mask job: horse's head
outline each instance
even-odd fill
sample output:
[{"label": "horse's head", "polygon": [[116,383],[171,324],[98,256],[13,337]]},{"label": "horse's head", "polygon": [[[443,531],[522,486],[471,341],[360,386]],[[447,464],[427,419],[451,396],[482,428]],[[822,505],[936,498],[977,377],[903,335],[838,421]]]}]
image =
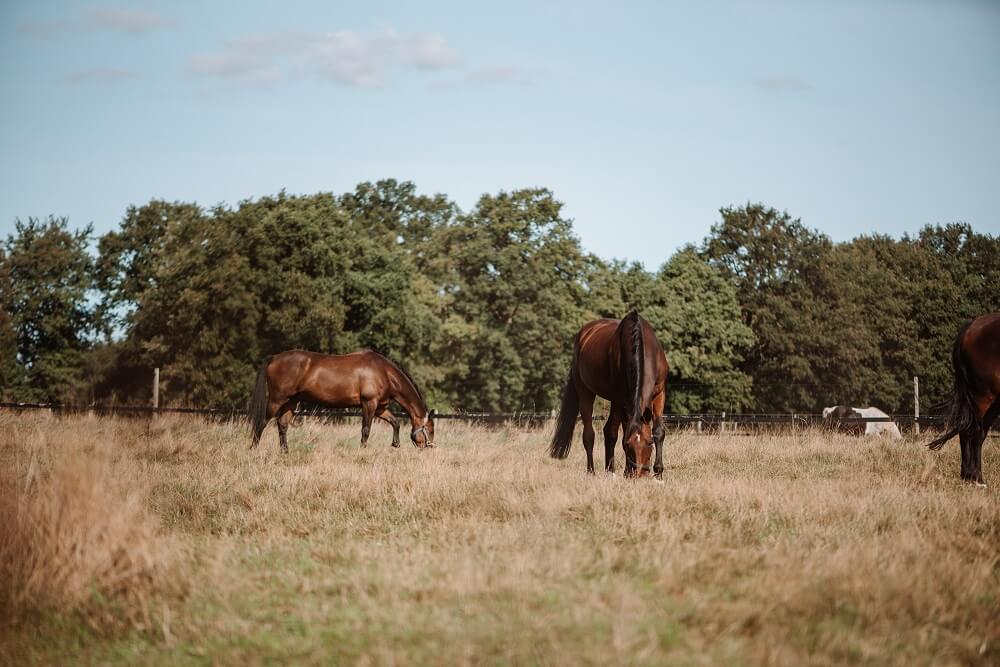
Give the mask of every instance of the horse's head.
[{"label": "horse's head", "polygon": [[653,415],[650,409],[646,408],[638,418],[633,417],[628,420],[625,432],[625,443],[626,457],[635,468],[634,472],[635,476],[640,477],[648,476],[652,470],[651,459],[654,445],[652,430]]},{"label": "horse's head", "polygon": [[414,445],[419,448],[430,447],[434,447],[434,423],[433,418],[436,414],[436,410],[430,410],[422,420],[418,418],[414,419],[413,428],[411,432],[411,439]]}]

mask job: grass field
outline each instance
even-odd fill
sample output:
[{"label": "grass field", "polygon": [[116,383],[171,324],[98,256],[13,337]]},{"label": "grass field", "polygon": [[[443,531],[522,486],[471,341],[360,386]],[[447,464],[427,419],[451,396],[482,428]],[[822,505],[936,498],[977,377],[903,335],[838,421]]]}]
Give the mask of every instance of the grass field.
[{"label": "grass field", "polygon": [[[959,482],[957,444],[932,454],[916,441],[871,441],[816,432],[752,437],[669,434],[666,443],[664,484],[585,474],[582,448],[577,442],[567,462],[547,458],[545,432],[479,429],[442,421],[434,450],[390,449],[388,427],[375,427],[372,447],[360,450],[359,427],[307,424],[290,429],[290,456],[279,455],[273,427],[255,452],[239,428],[184,418],[162,418],[158,422],[0,415],[0,661],[7,663],[191,664],[692,664],[999,664],[1000,656],[1000,483],[979,489]],[[1000,482],[1000,458],[994,438],[984,451],[987,479]]]}]

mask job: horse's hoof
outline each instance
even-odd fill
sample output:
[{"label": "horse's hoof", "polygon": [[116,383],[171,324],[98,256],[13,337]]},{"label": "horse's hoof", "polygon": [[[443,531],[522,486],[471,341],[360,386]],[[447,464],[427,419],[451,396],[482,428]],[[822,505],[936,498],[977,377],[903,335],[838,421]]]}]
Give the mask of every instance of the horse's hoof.
[{"label": "horse's hoof", "polygon": [[985,482],[981,481],[976,481],[975,484],[976,487],[984,488],[988,488],[988,486]]},{"label": "horse's hoof", "polygon": [[394,448],[399,448],[400,446],[400,444],[398,443],[393,443],[390,445]]}]

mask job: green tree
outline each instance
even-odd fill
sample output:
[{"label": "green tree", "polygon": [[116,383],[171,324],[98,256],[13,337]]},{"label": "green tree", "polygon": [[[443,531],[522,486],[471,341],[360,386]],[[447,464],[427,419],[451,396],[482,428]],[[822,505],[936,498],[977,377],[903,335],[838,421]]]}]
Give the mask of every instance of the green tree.
[{"label": "green tree", "polygon": [[640,263],[616,260],[606,263],[594,256],[588,256],[586,282],[587,291],[586,304],[591,318],[607,318],[618,319],[634,308],[645,314],[649,305],[656,302],[657,286],[655,276],[647,271]]},{"label": "green tree", "polygon": [[260,355],[256,327],[260,310],[248,283],[251,277],[247,260],[240,255],[230,229],[226,225],[206,223],[192,226],[173,239],[163,251],[155,271],[157,285],[143,292],[133,316],[122,360],[130,366],[144,369],[147,374],[155,367],[161,367],[162,398],[165,403],[208,406],[236,405],[244,401],[251,371]]},{"label": "green tree", "polygon": [[440,292],[449,299],[434,356],[447,364],[443,382],[451,406],[467,409],[498,410],[546,410],[552,407],[567,373],[573,337],[587,315],[582,303],[586,261],[568,220],[561,217],[561,205],[547,189],[532,189],[482,196],[474,210],[443,231],[439,249],[449,261],[449,271]]},{"label": "green tree", "polygon": [[[455,221],[458,211],[457,206],[442,194],[428,195],[419,194],[414,183],[387,179],[373,183],[360,183],[353,191],[339,196],[338,201],[355,227],[366,230],[380,248],[382,257],[397,265],[400,250],[408,258],[401,267],[406,269],[405,281],[403,300],[395,307],[374,303],[378,310],[368,329],[370,334],[364,337],[366,344],[393,355],[395,360],[404,362],[428,399],[436,405],[448,400],[442,385],[446,374],[445,362],[436,358],[433,346],[452,299],[439,288],[446,280],[452,262],[438,247],[444,230]],[[361,290],[373,274],[387,274],[382,268],[374,267],[356,284]]]},{"label": "green tree", "polygon": [[756,339],[740,368],[753,378],[754,407],[759,410],[790,412],[821,407],[826,391],[814,368],[814,363],[830,350],[834,333],[822,325],[826,307],[820,295],[831,292],[828,257],[832,244],[827,237],[803,226],[800,220],[759,204],[749,204],[743,207],[721,209],[722,221],[713,226],[701,253],[735,285],[745,324],[752,329]]},{"label": "green tree", "polygon": [[743,409],[751,403],[750,377],[738,368],[744,353],[753,344],[753,333],[743,323],[734,285],[689,247],[678,252],[655,274],[646,271],[640,264],[616,261],[606,264],[592,257],[586,282],[588,289],[588,308],[593,317],[619,318],[634,307],[650,322],[663,346],[670,365],[667,408],[669,412],[684,413]]},{"label": "green tree", "polygon": [[[46,221],[30,217],[26,223],[19,220],[15,223],[16,233],[7,237],[4,247],[1,288],[5,292],[0,296],[9,319],[5,326],[7,339],[13,330],[16,353],[16,367],[4,369],[6,373],[17,373],[15,396],[23,400],[72,401],[86,397],[87,382],[83,372],[86,351],[90,348],[95,325],[94,314],[88,298],[92,285],[92,260],[87,251],[92,227],[71,231],[65,218],[49,217]],[[8,355],[10,341],[5,342]]]},{"label": "green tree", "polygon": [[444,194],[424,195],[418,193],[415,185],[410,181],[400,182],[393,179],[385,179],[375,183],[365,182],[357,185],[353,192],[343,194],[337,199],[340,205],[354,222],[370,230],[373,235],[385,235],[386,242],[404,245],[420,270],[424,270],[439,230],[454,222],[459,210]]},{"label": "green tree", "polygon": [[127,328],[131,323],[131,318],[143,294],[157,287],[157,271],[163,260],[163,252],[175,239],[207,222],[202,211],[196,204],[154,200],[140,207],[129,206],[118,230],[107,233],[99,239],[97,259],[95,263],[95,282],[101,293],[100,309],[108,328]]},{"label": "green tree", "polygon": [[720,272],[702,259],[693,248],[684,248],[662,266],[656,277],[655,301],[644,311],[665,347],[671,367],[667,409],[671,412],[686,413],[721,411],[735,412],[746,408],[752,403],[751,378],[739,368],[745,353],[754,343],[753,331],[743,323],[735,288]]},{"label": "green tree", "polygon": [[914,244],[939,259],[943,268],[950,273],[953,281],[962,294],[960,318],[969,319],[985,313],[1000,311],[1000,236],[977,233],[966,223],[954,223],[943,226],[925,226],[914,240],[904,236],[903,241]]},{"label": "green tree", "polygon": [[12,308],[13,286],[10,275],[10,268],[3,246],[0,244],[0,307],[0,364],[0,400],[15,400],[20,393],[24,379],[22,369],[17,363],[17,331],[11,314]]},{"label": "green tree", "polygon": [[[397,243],[393,234],[367,217],[359,205],[351,215],[332,194],[293,197],[284,193],[241,203],[234,211],[221,206],[206,214],[186,205],[170,205],[173,216],[164,216],[161,203],[151,203],[149,230],[169,218],[165,238],[151,234],[119,234],[108,240],[105,285],[124,286],[110,303],[128,305],[127,336],[119,351],[118,368],[162,368],[163,394],[167,401],[212,405],[235,405],[245,400],[257,363],[266,355],[294,347],[339,354],[370,346],[406,363],[428,349],[438,321],[413,279],[418,274],[404,244]],[[126,219],[144,220],[143,209]]]}]

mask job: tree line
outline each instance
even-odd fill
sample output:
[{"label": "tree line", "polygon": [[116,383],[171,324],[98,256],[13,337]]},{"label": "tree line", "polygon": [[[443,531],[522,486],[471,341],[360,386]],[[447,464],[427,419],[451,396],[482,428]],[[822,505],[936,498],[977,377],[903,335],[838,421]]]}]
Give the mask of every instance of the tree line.
[{"label": "tree line", "polygon": [[788,214],[760,204],[724,208],[703,243],[679,249],[655,272],[631,261],[606,261],[584,250],[550,190],[527,189],[482,196],[471,210],[463,211],[444,195],[422,195],[411,182],[360,183],[351,193],[296,196],[283,193],[215,208],[158,200],[128,208],[118,228],[95,239],[92,226],[72,230],[65,218],[19,220],[0,248],[0,384],[3,400],[142,403],[149,401],[151,368],[161,367],[161,397],[165,404],[227,407],[245,404],[257,368],[264,356],[293,347],[340,354],[366,346],[405,365],[437,408],[454,410],[546,411],[554,407],[568,367],[574,333],[588,319],[619,316],[636,307],[655,327],[671,363],[668,412],[813,411],[831,404],[874,405],[899,413],[912,410],[912,376],[921,376],[924,411],[946,398],[950,385],[950,342],[962,321],[1000,308],[1000,238],[975,231],[967,224],[932,225],[898,239],[873,234],[839,244]]}]

